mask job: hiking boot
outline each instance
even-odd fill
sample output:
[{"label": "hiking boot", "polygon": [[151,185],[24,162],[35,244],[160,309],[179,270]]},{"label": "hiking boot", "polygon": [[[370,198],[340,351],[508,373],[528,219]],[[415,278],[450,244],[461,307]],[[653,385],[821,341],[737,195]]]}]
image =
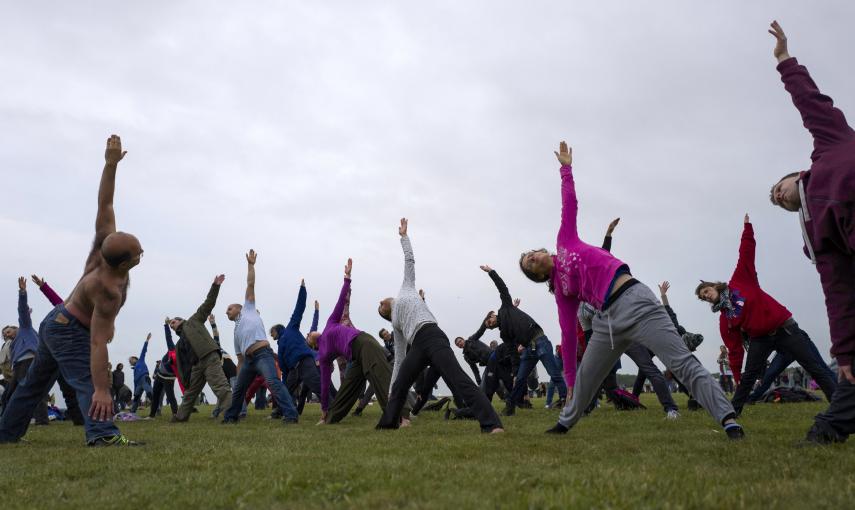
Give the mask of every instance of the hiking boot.
[{"label": "hiking boot", "polygon": [[665,419],[667,420],[677,420],[680,416],[679,412],[675,409],[674,409],[667,411]]},{"label": "hiking boot", "polygon": [[734,423],[730,425],[725,426],[725,431],[729,439],[734,440],[741,440],[745,438],[745,434],[743,428],[739,425]]},{"label": "hiking boot", "polygon": [[352,416],[357,417],[363,416],[362,415],[364,408],[358,407],[353,411]]},{"label": "hiking boot", "polygon": [[120,447],[132,447],[141,446],[145,444],[144,442],[133,441],[129,440],[123,435],[114,435],[112,436],[99,437],[87,443],[87,446],[92,447],[109,447],[113,446]]},{"label": "hiking boot", "polygon": [[561,424],[562,423],[558,423],[552,428],[548,429],[545,433],[550,434],[566,434],[569,430],[570,429],[566,427]]}]

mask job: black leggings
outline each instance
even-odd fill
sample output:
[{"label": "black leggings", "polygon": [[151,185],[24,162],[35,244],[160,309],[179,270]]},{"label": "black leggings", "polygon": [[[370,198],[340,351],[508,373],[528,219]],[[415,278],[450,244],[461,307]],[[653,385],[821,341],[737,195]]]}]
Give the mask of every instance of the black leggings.
[{"label": "black leggings", "polygon": [[451,348],[448,336],[435,324],[426,324],[418,332],[410,349],[400,367],[397,377],[392,386],[389,401],[376,428],[398,428],[400,424],[400,416],[407,399],[409,389],[420,373],[427,365],[431,365],[438,370],[441,376],[449,385],[453,392],[457,393],[468,403],[479,422],[483,432],[489,432],[496,428],[502,428],[501,422],[495,410],[485,395],[464,372]]},{"label": "black leggings", "polygon": [[493,396],[499,389],[499,383],[502,382],[509,393],[513,388],[513,380],[512,365],[509,363],[503,363],[499,362],[496,355],[492,355],[487,364],[484,377],[484,391],[488,400],[492,401]]},{"label": "black leggings", "polygon": [[156,373],[154,378],[152,402],[149,416],[153,418],[155,417],[161,405],[163,394],[166,394],[167,401],[171,408],[173,416],[177,414],[178,409],[178,405],[174,390],[175,379],[163,379]]}]

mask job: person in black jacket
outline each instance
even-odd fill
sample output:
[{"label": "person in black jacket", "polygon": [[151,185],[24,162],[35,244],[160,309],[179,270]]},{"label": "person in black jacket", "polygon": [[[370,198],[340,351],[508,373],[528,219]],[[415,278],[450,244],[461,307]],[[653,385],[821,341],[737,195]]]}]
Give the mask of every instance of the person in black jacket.
[{"label": "person in black jacket", "polygon": [[487,329],[499,328],[502,340],[516,347],[520,355],[520,364],[512,390],[506,401],[505,416],[514,415],[517,402],[525,395],[528,376],[536,367],[538,361],[542,363],[553,383],[558,388],[560,400],[566,399],[567,387],[561,370],[555,361],[554,347],[541,328],[531,317],[520,309],[511,297],[507,287],[496,271],[485,265],[480,268],[489,275],[499,291],[501,303],[498,313],[490,315],[485,322]]},{"label": "person in black jacket", "polygon": [[[460,337],[455,338],[455,345],[463,351],[464,359],[470,367],[473,373],[476,382],[479,386],[482,385],[482,379],[478,365],[486,367],[493,352],[491,348],[480,340],[487,328],[485,318],[480,327],[476,332],[467,339]],[[487,317],[491,316],[488,313]]]}]

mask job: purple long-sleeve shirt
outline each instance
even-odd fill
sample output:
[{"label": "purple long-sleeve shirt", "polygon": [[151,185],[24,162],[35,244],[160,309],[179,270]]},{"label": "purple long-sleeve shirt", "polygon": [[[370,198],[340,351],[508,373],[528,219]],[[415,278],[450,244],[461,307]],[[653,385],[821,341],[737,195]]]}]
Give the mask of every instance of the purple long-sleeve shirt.
[{"label": "purple long-sleeve shirt", "polygon": [[40,290],[53,306],[63,303],[63,299],[45,282],[41,287],[39,287]]},{"label": "purple long-sleeve shirt", "polygon": [[324,411],[328,410],[329,396],[329,391],[334,362],[337,357],[342,356],[349,360],[351,359],[351,343],[361,332],[355,328],[341,323],[346,301],[350,290],[351,280],[345,277],[338,301],[329,318],[323,332],[318,339],[318,358],[321,376],[321,406]]}]

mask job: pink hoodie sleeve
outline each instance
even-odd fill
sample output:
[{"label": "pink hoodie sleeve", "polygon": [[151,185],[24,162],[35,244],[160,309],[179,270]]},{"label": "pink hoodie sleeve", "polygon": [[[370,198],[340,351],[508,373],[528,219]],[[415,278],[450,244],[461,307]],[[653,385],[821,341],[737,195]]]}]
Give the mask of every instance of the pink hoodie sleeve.
[{"label": "pink hoodie sleeve", "polygon": [[576,374],[576,354],[578,340],[576,334],[576,324],[579,301],[577,298],[564,296],[558,288],[556,288],[555,297],[558,310],[559,322],[561,329],[561,348],[565,383],[570,387],[575,386]]},{"label": "pink hoodie sleeve", "polygon": [[563,165],[560,169],[561,178],[562,210],[561,224],[558,235],[558,240],[559,244],[565,241],[573,241],[578,239],[577,222],[578,204],[575,189],[571,166]]},{"label": "pink hoodie sleeve", "polygon": [[40,288],[40,290],[51,303],[54,306],[63,303],[63,299],[45,282]]}]

